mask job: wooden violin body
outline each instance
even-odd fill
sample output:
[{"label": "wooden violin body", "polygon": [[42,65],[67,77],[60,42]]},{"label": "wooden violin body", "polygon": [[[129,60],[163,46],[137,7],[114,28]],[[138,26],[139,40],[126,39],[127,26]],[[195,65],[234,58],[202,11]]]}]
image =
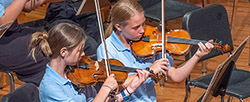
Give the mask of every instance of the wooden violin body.
[{"label": "wooden violin body", "polygon": [[[149,56],[158,54],[162,49],[162,36],[161,32],[159,32],[156,28],[149,26],[146,25],[145,27],[145,31],[144,36],[142,39],[142,40],[135,42],[132,43],[131,47],[133,52],[137,55],[146,57]],[[186,44],[174,43],[166,43],[166,49],[169,53],[174,54],[181,55],[185,55],[190,48],[190,45]],[[165,35],[175,37],[190,39],[191,38],[189,34],[184,30],[172,30]],[[166,38],[166,41],[168,41],[168,38]]]},{"label": "wooden violin body", "polygon": [[[140,41],[133,42],[131,46],[131,48],[133,52],[138,59],[145,59],[152,58],[152,56],[157,55],[162,49],[162,34],[154,27],[153,27],[146,25],[145,27],[145,31],[144,35],[141,39]],[[198,40],[194,39],[189,39],[191,38],[188,32],[184,30],[180,29],[176,30],[171,30],[171,31],[166,33],[166,42],[165,40],[166,45],[166,49],[169,54],[180,55],[186,55],[189,51],[191,47],[191,45],[196,45],[200,42],[204,43],[204,45],[207,41]],[[228,51],[230,51],[230,46],[227,44],[224,46],[221,45],[221,43],[216,43],[212,42],[212,43],[214,46],[214,48],[217,48],[225,52]]]},{"label": "wooden violin body", "polygon": [[[92,60],[89,56],[86,56],[82,57],[78,64],[75,66],[70,66],[68,71],[67,76],[75,85],[84,86],[92,85],[96,83],[97,82],[104,82],[107,77],[107,75],[104,60],[103,60],[100,62]],[[136,72],[137,68],[124,67],[122,63],[119,61],[115,59],[109,59],[111,71],[112,74],[115,74],[115,78],[119,85],[121,85],[120,88],[124,88],[130,84],[132,80],[136,75],[137,74],[131,75],[128,79],[128,73],[131,72]],[[149,77],[151,77],[152,80],[156,82],[159,78],[154,75],[155,74],[150,74]]]},{"label": "wooden violin body", "polygon": [[[91,85],[95,84],[97,82],[104,82],[107,77],[105,65],[104,61],[99,62],[97,61],[92,60],[90,57],[86,56],[85,56],[83,57],[82,57],[78,64],[68,72],[67,76],[74,84],[82,86]],[[125,71],[112,71],[110,72],[115,74],[115,79],[116,79],[118,83],[123,83],[126,79],[128,75],[129,74]],[[122,63],[117,60],[110,60],[111,64],[119,65],[123,65]]]}]

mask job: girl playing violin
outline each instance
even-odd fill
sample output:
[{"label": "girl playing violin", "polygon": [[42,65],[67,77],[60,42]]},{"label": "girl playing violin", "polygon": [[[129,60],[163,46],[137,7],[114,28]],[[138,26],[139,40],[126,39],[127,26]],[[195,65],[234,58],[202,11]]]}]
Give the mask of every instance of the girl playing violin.
[{"label": "girl playing violin", "polygon": [[[109,92],[118,88],[118,84],[114,78],[114,74],[111,74],[105,81],[99,92],[95,98],[88,98],[87,100],[84,94],[79,94],[74,88],[71,81],[67,78],[66,65],[75,65],[79,61],[81,57],[85,55],[83,48],[85,44],[87,37],[84,32],[81,28],[75,25],[67,23],[60,23],[51,28],[48,33],[44,32],[37,32],[32,35],[30,42],[31,52],[30,51],[31,56],[35,59],[35,53],[38,51],[42,51],[44,55],[48,56],[50,59],[49,63],[46,66],[46,71],[40,84],[39,91],[40,99],[42,102],[46,101],[47,102],[53,101],[78,102],[92,101],[101,102],[105,101],[109,95]],[[137,72],[138,74],[132,81],[130,85],[124,90],[122,90],[120,94],[115,95],[117,101],[121,101],[124,99],[123,96],[128,96],[135,91],[140,84],[145,81],[149,74],[147,71],[139,70]]]},{"label": "girl playing violin", "polygon": [[[161,72],[170,78],[175,82],[180,82],[184,80],[191,72],[195,65],[201,57],[207,54],[211,51],[214,46],[210,43],[206,43],[205,45],[201,43],[198,44],[199,48],[195,54],[192,58],[182,65],[178,67],[174,67],[173,64],[174,64],[173,59],[169,54],[165,55],[168,57],[159,59],[153,62],[150,62],[136,59],[133,55],[131,48],[131,41],[138,41],[144,35],[145,20],[143,8],[134,0],[120,0],[115,4],[114,4],[111,10],[110,17],[111,15],[111,23],[107,29],[105,33],[110,35],[106,40],[107,47],[108,51],[108,55],[110,59],[116,59],[120,61],[127,67],[138,68],[152,70],[154,74]],[[147,102],[156,101],[156,94],[154,86],[154,82],[149,78],[129,97],[128,101],[143,101]],[[98,48],[97,52],[98,60],[105,58],[102,52],[102,43]]]}]

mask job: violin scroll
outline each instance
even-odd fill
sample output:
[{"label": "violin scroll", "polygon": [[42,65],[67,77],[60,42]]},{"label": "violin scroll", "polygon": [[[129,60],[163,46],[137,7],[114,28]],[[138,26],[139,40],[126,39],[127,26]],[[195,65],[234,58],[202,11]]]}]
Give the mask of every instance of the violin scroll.
[{"label": "violin scroll", "polygon": [[218,49],[218,50],[222,51],[222,53],[226,52],[231,51],[231,47],[227,44],[224,45],[224,46],[220,43],[222,42],[218,43],[214,43],[214,48]]}]

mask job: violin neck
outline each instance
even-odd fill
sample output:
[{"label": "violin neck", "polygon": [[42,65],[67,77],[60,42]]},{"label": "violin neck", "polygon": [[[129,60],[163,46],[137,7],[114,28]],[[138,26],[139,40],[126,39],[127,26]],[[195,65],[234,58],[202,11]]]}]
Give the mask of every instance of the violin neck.
[{"label": "violin neck", "polygon": [[208,42],[206,41],[193,39],[189,39],[174,37],[168,36],[167,41],[169,43],[174,43],[187,44],[198,45],[199,42],[202,42],[204,44]]},{"label": "violin neck", "polygon": [[132,68],[118,65],[115,65],[111,64],[110,66],[111,70],[116,71],[129,72],[137,72],[135,71],[139,68]]}]

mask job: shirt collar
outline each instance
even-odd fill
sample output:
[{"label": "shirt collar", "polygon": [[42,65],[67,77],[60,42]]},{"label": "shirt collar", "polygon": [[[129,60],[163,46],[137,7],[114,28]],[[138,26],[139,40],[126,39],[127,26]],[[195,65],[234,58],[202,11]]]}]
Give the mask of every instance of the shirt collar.
[{"label": "shirt collar", "polygon": [[58,82],[58,84],[63,86],[71,83],[71,82],[68,78],[67,80],[65,79],[61,76],[53,69],[49,66],[49,62],[46,66],[47,66],[46,70],[46,74],[47,73],[52,76],[49,78],[52,78],[53,81],[54,79],[57,84]]},{"label": "shirt collar", "polygon": [[113,31],[110,37],[111,37],[111,42],[116,49],[121,52],[122,51],[129,50],[131,50],[126,47],[124,45],[120,40],[117,35],[116,35],[114,31]]}]

